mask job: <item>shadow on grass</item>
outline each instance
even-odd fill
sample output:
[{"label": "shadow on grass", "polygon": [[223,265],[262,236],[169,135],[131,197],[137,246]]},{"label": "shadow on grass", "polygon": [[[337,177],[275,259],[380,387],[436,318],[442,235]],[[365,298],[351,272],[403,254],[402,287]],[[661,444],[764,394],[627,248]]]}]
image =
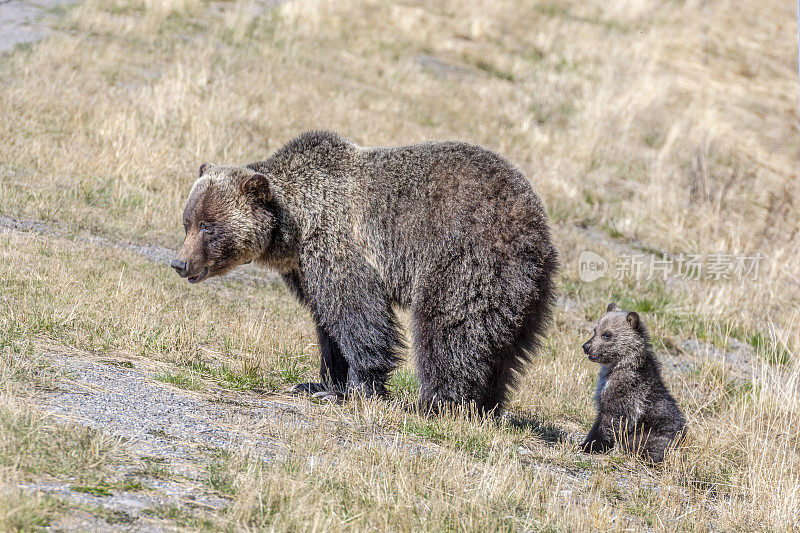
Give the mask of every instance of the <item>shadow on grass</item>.
[{"label": "shadow on grass", "polygon": [[[394,407],[417,418],[411,425],[417,430],[411,432],[428,437],[432,437],[433,428],[443,433],[449,422],[470,421],[479,423],[494,421],[498,429],[505,429],[514,432],[528,432],[548,445],[555,446],[561,442],[574,443],[569,433],[552,424],[544,422],[534,415],[529,413],[512,413],[507,411],[497,414],[493,412],[483,413],[477,410],[474,405],[465,406],[442,405],[437,408],[433,406],[422,407],[418,401],[408,401],[404,398],[393,398],[387,401]],[[314,403],[327,403],[327,401],[310,397],[306,390],[300,390],[295,392],[285,391],[288,395],[296,397],[305,397]],[[347,395],[333,403],[346,404],[358,400],[358,396]]]},{"label": "shadow on grass", "polygon": [[498,422],[501,422],[516,430],[522,431],[527,430],[549,445],[555,445],[561,442],[571,442],[569,433],[552,424],[543,422],[534,415],[527,413],[521,413],[517,414],[509,412],[505,412],[498,418]]}]

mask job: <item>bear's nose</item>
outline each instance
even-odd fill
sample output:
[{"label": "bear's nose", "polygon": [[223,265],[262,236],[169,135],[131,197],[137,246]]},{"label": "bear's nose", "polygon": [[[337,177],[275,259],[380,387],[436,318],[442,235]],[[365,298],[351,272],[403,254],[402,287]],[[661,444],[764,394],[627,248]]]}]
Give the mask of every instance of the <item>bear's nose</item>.
[{"label": "bear's nose", "polygon": [[590,341],[588,341],[582,345],[583,351],[587,354],[589,354],[591,346],[590,343]]},{"label": "bear's nose", "polygon": [[175,259],[170,262],[170,266],[182,277],[185,277],[187,273],[187,266],[186,262],[178,259]]}]

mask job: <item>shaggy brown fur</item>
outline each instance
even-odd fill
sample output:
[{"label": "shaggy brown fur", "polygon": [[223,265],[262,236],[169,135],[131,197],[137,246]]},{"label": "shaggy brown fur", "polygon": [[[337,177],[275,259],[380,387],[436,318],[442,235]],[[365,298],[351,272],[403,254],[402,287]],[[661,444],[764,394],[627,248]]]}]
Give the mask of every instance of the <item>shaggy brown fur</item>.
[{"label": "shaggy brown fur", "polygon": [[589,359],[602,365],[595,398],[598,411],[598,417],[581,447],[587,453],[604,452],[612,448],[616,439],[626,452],[634,452],[653,462],[661,462],[667,449],[682,435],[685,425],[685,419],[661,377],[660,366],[650,344],[649,335],[638,314],[619,310],[615,304],[611,303],[595,328],[593,337],[582,346]]},{"label": "shaggy brown fur", "polygon": [[241,167],[220,167],[204,164],[185,207],[186,240],[173,266],[193,283],[224,272],[251,259],[280,273],[293,292],[315,317],[321,350],[321,383],[300,384],[295,389],[330,397],[332,393],[384,394],[388,375],[397,366],[400,338],[393,308],[397,306],[410,309],[414,350],[423,405],[437,407],[440,403],[473,403],[487,411],[502,404],[528,356],[536,348],[551,316],[554,274],[558,267],[544,206],[525,177],[503,158],[478,146],[455,142],[433,142],[395,148],[361,148],[331,132],[308,132],[294,139],[266,160]]}]

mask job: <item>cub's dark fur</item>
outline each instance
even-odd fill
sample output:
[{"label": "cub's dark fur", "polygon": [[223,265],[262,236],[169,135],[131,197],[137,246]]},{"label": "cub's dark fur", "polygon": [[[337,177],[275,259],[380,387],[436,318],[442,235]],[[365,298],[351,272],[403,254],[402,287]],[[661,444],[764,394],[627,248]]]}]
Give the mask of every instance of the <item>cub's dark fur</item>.
[{"label": "cub's dark fur", "polygon": [[436,408],[443,403],[473,403],[486,411],[501,406],[530,352],[535,350],[551,317],[557,257],[551,238],[545,209],[527,179],[505,159],[481,147],[457,142],[432,142],[393,148],[362,148],[331,132],[310,132],[297,137],[266,160],[240,167],[222,167],[204,164],[190,194],[184,213],[186,239],[173,267],[193,283],[224,272],[251,260],[278,271],[299,300],[309,308],[316,322],[321,352],[321,383],[300,384],[295,389],[331,397],[328,392],[384,395],[388,375],[397,366],[400,341],[394,307],[410,309],[413,346],[423,405]]},{"label": "cub's dark fur", "polygon": [[682,435],[685,425],[685,419],[662,379],[659,363],[653,351],[647,330],[637,313],[622,311],[612,302],[595,328],[592,338],[582,346],[589,359],[602,365],[595,398],[598,411],[598,417],[581,447],[589,453],[607,451],[613,447],[616,439],[625,451],[637,453],[654,462],[661,462],[668,447]]}]

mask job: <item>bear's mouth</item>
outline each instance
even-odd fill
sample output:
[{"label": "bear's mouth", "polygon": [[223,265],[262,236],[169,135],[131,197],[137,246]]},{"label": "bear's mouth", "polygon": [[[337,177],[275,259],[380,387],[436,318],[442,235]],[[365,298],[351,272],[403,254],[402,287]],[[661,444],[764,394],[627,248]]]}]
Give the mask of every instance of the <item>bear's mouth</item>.
[{"label": "bear's mouth", "polygon": [[204,280],[208,276],[209,272],[209,268],[205,267],[202,272],[198,274],[193,276],[188,277],[187,280],[191,283],[197,283]]},{"label": "bear's mouth", "polygon": [[599,354],[589,354],[587,358],[591,361],[597,361],[599,358]]}]

